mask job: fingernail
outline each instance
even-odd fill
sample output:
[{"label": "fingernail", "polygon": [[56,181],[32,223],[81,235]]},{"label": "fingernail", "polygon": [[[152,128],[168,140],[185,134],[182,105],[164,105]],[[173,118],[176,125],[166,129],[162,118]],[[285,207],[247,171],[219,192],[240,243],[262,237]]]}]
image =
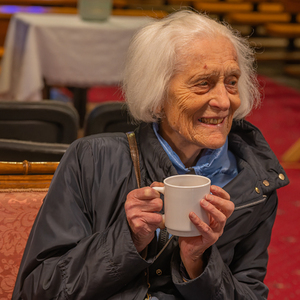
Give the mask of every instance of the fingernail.
[{"label": "fingernail", "polygon": [[196,218],[196,214],[193,212],[192,212],[189,214],[190,218],[195,219]]},{"label": "fingernail", "polygon": [[211,187],[211,190],[216,190],[216,186],[215,185],[211,185],[210,189]]},{"label": "fingernail", "polygon": [[213,200],[213,196],[211,194],[207,194],[205,197],[206,200],[208,201],[212,201]]},{"label": "fingernail", "polygon": [[208,202],[204,199],[201,200],[202,206],[204,206],[204,207],[208,205]]}]

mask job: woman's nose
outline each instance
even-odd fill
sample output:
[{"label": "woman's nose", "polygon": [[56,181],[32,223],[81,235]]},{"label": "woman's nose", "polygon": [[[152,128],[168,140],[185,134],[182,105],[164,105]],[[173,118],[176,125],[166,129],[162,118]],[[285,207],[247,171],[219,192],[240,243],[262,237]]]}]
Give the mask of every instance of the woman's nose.
[{"label": "woman's nose", "polygon": [[211,100],[210,99],[209,104],[211,107],[219,109],[223,111],[229,110],[230,106],[230,101],[229,94],[224,84],[218,84],[214,87]]}]

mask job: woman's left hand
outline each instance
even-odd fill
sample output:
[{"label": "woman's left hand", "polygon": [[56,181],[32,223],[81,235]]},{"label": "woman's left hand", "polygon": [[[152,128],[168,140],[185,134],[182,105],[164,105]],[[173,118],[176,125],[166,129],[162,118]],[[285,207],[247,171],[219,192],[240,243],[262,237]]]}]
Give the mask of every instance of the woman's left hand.
[{"label": "woman's left hand", "polygon": [[230,195],[220,187],[212,185],[210,190],[212,194],[205,195],[205,199],[201,199],[200,205],[209,215],[210,224],[208,225],[202,221],[192,211],[189,215],[190,219],[197,228],[201,235],[196,237],[179,237],[180,256],[185,268],[191,279],[198,277],[203,271],[203,262],[202,258],[204,251],[216,242],[222,234],[227,220],[234,211],[234,203],[230,201]]}]

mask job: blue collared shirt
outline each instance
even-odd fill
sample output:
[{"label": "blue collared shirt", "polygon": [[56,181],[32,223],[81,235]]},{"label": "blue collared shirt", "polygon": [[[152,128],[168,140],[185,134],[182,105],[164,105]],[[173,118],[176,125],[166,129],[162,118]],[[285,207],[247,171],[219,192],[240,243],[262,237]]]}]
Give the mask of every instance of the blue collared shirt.
[{"label": "blue collared shirt", "polygon": [[[195,174],[205,176],[211,179],[211,184],[223,187],[233,179],[238,173],[237,163],[235,157],[232,152],[228,148],[228,137],[225,143],[221,148],[215,149],[205,149],[203,153],[197,162],[195,166],[191,167],[194,169]],[[153,123],[153,129],[160,143],[179,174],[186,174],[191,172],[191,168],[186,168],[182,162],[179,157],[173,150],[167,142],[162,138],[158,132],[158,128],[159,128],[157,123]]]}]

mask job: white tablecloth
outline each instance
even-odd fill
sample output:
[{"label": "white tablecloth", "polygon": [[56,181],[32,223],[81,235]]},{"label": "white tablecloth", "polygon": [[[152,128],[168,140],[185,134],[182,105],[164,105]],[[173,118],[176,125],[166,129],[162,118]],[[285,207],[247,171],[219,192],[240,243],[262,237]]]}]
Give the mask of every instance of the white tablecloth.
[{"label": "white tablecloth", "polygon": [[2,61],[0,77],[0,98],[9,100],[30,101],[42,100],[42,91],[45,79],[47,84],[52,85],[72,86],[85,88],[97,85],[110,84],[116,84],[121,81],[124,61],[129,43],[136,30],[150,21],[148,17],[141,17],[111,16],[106,23],[83,22],[78,15],[46,14],[40,15],[34,14],[18,13],[11,19],[5,43],[5,53]]}]

